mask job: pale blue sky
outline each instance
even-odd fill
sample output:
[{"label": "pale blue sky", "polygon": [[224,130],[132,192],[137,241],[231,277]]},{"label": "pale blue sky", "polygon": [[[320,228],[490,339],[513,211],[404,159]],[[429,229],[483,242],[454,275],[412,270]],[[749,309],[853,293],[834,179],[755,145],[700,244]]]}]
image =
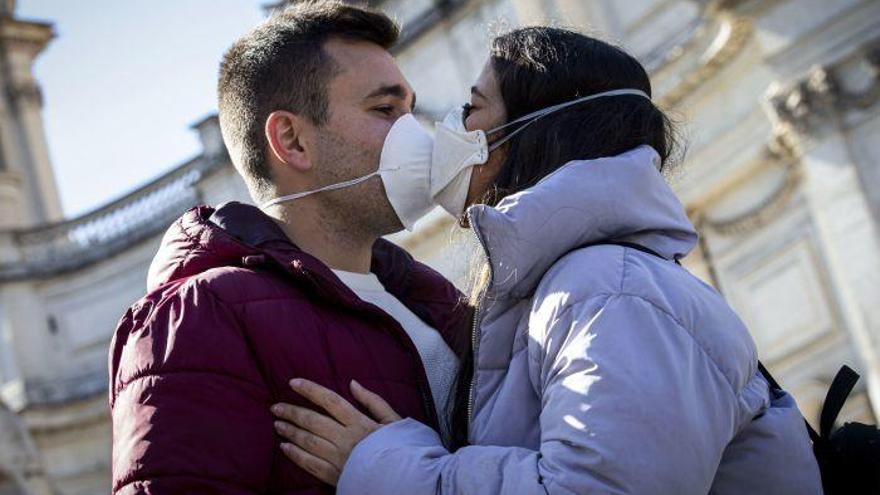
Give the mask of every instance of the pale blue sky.
[{"label": "pale blue sky", "polygon": [[215,89],[217,66],[224,50],[240,35],[264,18],[262,7],[268,0],[19,0],[18,17],[54,22],[57,37],[37,60],[35,71],[45,96],[44,117],[49,148],[66,216],[74,216],[117,197],[199,153],[200,146],[190,125],[216,110]]}]

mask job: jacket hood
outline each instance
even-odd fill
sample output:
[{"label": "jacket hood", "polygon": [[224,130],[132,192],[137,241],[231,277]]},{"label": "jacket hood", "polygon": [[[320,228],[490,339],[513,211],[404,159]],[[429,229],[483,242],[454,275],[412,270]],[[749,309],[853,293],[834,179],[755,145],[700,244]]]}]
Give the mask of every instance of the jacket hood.
[{"label": "jacket hood", "polygon": [[255,246],[245,244],[235,236],[209,221],[210,216],[217,210],[208,206],[197,206],[187,211],[170,226],[163,236],[160,246],[149,268],[147,282],[147,291],[150,292],[170,282],[195,275],[214,268],[226,266],[242,266],[244,257],[259,254],[260,250]]},{"label": "jacket hood", "polygon": [[535,186],[502,199],[497,206],[475,205],[468,210],[471,225],[486,250],[493,275],[489,295],[510,293],[514,297],[521,297],[532,292],[545,272],[559,259],[570,251],[592,244],[614,241],[632,242],[651,249],[668,259],[678,259],[690,252],[697,240],[697,234],[682,205],[657,168],[660,158],[653,148],[643,145],[617,156],[570,162],[544,178]]}]

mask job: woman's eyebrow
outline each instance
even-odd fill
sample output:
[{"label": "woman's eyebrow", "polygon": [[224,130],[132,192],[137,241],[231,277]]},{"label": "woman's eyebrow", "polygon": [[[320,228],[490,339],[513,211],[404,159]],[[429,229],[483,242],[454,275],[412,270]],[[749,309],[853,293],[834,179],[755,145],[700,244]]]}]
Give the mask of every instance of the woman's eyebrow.
[{"label": "woman's eyebrow", "polygon": [[472,86],[470,90],[472,95],[474,95],[484,99],[489,99],[476,87],[478,86]]}]

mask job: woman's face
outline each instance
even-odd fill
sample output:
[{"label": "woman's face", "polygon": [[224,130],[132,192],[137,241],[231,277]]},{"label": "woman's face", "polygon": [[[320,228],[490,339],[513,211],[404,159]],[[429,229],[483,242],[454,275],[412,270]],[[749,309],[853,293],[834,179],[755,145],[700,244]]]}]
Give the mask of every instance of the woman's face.
[{"label": "woman's face", "polygon": [[[499,86],[491,60],[488,60],[471,91],[470,103],[465,112],[465,126],[468,131],[481,130],[487,131],[504,124],[507,120],[506,109],[503,102]],[[500,171],[506,155],[506,144],[491,153],[488,160],[485,164],[475,166],[471,178],[469,190],[466,201],[466,207],[481,202]],[[502,136],[497,135],[489,137],[489,144]]]}]

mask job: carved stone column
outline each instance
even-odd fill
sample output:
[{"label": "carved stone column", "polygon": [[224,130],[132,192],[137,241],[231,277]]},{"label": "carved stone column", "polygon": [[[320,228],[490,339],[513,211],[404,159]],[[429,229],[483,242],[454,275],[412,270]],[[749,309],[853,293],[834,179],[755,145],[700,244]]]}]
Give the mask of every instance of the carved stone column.
[{"label": "carved stone column", "polygon": [[[15,1],[4,1],[0,7],[0,172],[17,173],[20,180],[19,206],[15,207],[14,226],[28,226],[62,219],[62,212],[57,187],[49,159],[42,119],[42,96],[39,87],[32,74],[33,61],[45,48],[54,35],[51,24],[19,20],[13,16]],[[15,195],[3,194],[1,199],[5,208]]]}]

